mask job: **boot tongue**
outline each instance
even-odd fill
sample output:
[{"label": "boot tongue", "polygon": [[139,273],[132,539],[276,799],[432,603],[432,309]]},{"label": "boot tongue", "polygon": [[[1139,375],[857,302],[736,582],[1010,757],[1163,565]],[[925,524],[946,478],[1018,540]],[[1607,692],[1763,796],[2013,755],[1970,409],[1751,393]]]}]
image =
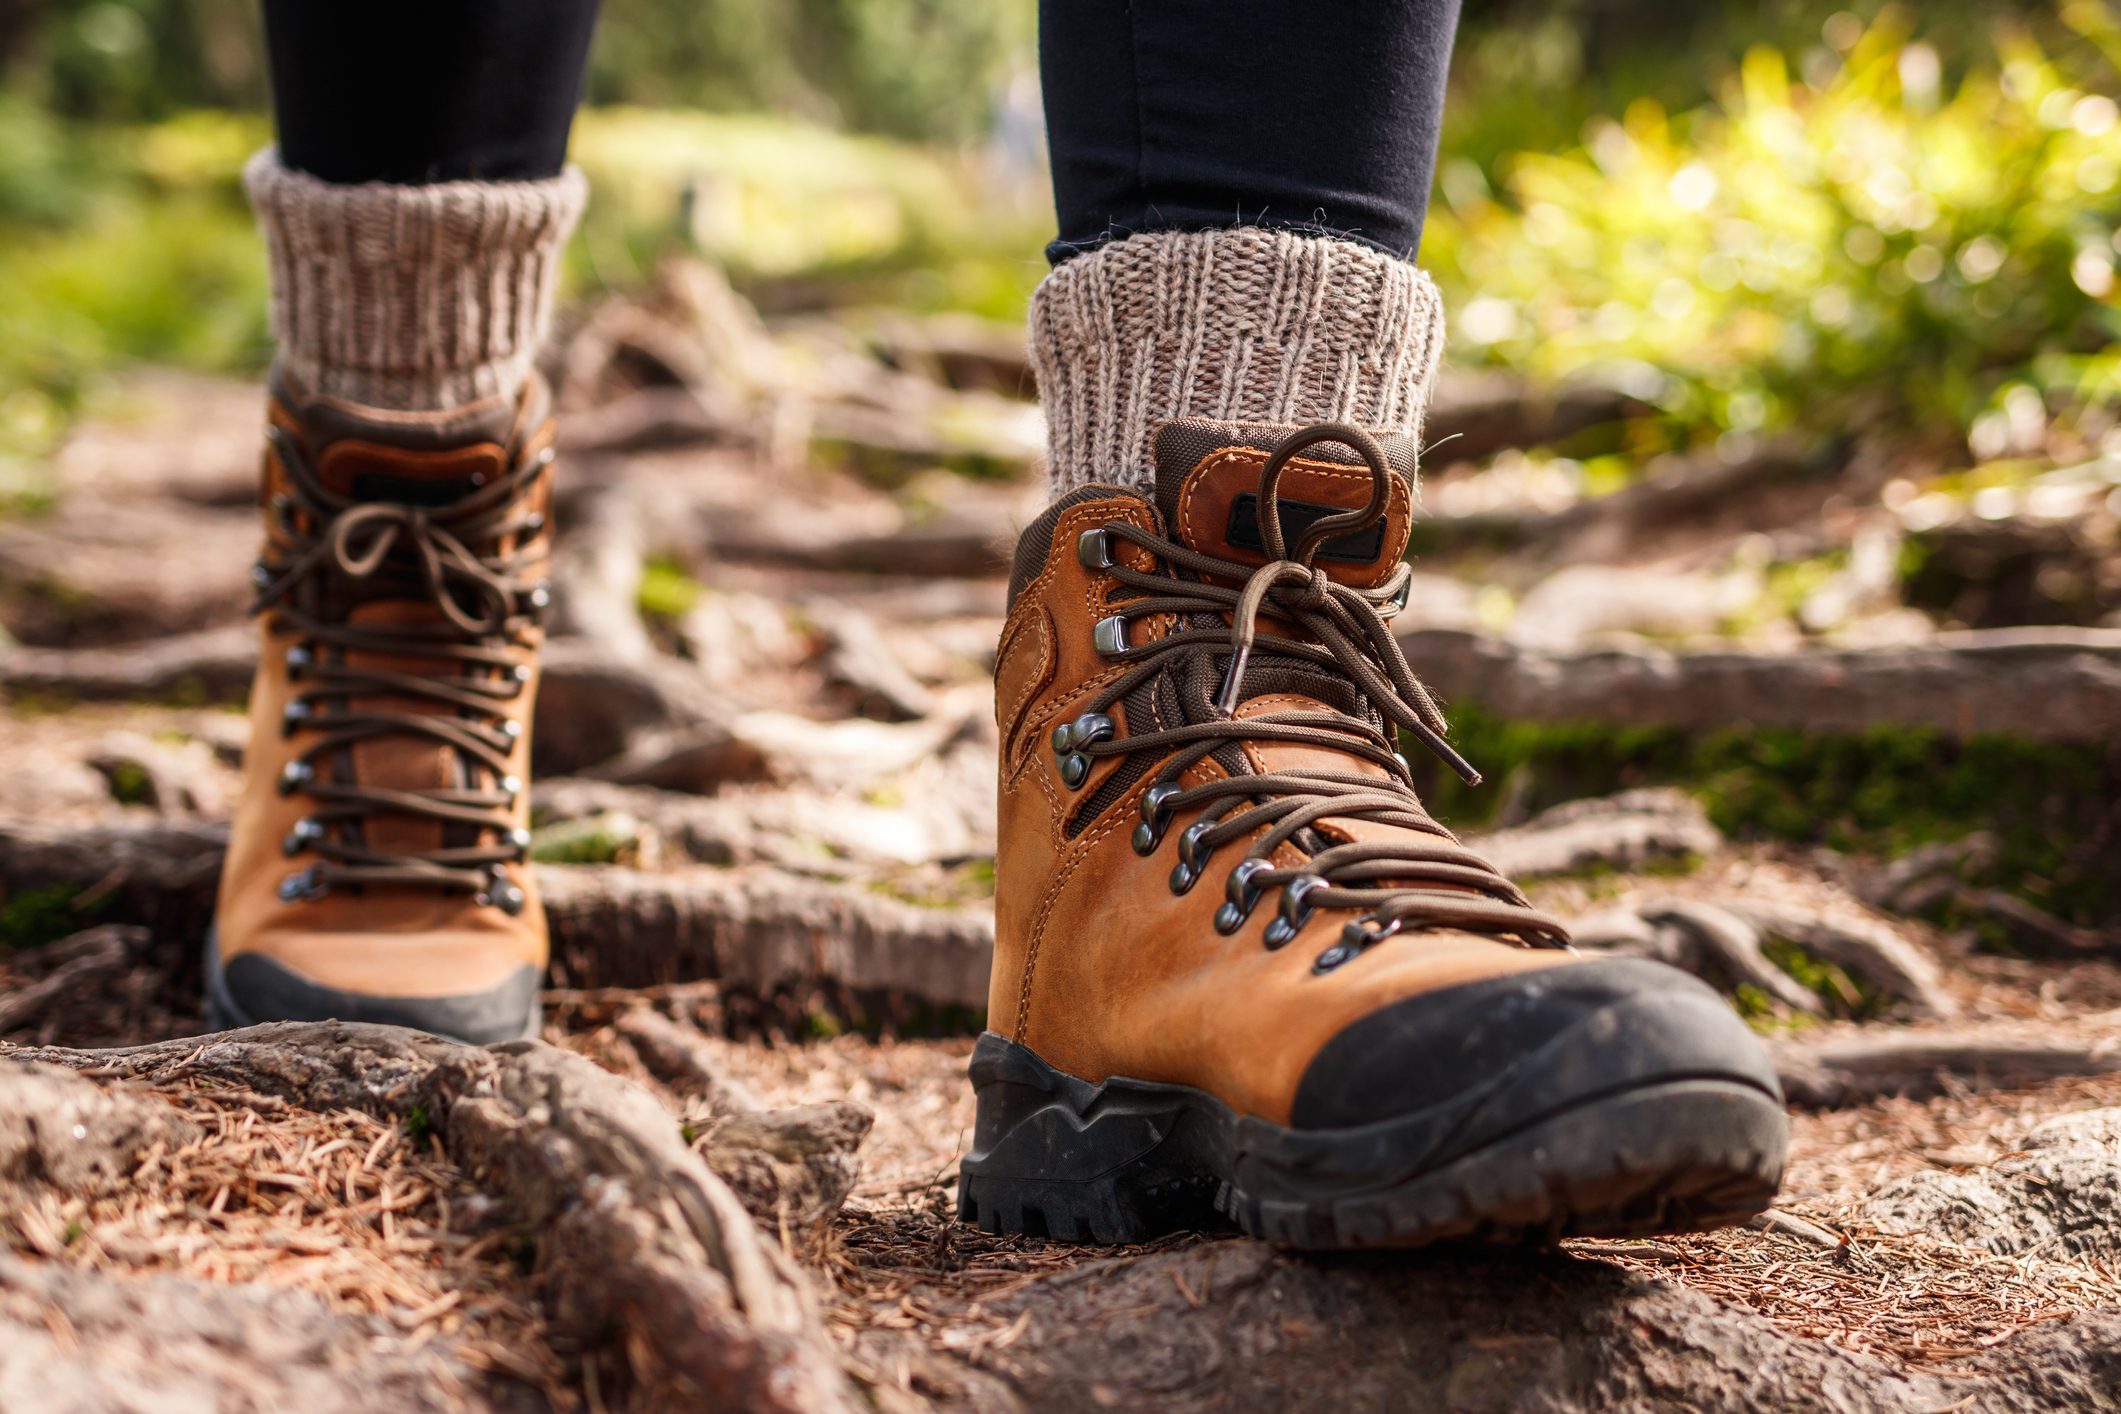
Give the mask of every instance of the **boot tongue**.
[{"label": "boot tongue", "polygon": [[[1271,451],[1298,427],[1189,418],[1160,424],[1152,438],[1157,503],[1172,536],[1198,552],[1254,567],[1268,563],[1258,516],[1258,488],[1261,471]],[[1402,560],[1408,542],[1416,482],[1414,442],[1398,433],[1378,437],[1392,467],[1385,511],[1379,522],[1329,539],[1318,550],[1314,563],[1332,579],[1362,589],[1384,584]],[[1307,528],[1326,516],[1366,506],[1372,493],[1372,474],[1359,453],[1338,443],[1318,443],[1287,462],[1276,487],[1284,545],[1291,547]]]},{"label": "boot tongue", "polygon": [[356,499],[435,507],[450,504],[509,472],[519,442],[543,423],[550,398],[536,379],[522,397],[498,397],[439,412],[411,412],[367,407],[331,398],[307,399],[277,379],[276,401],[291,411],[294,430],[309,450],[319,480],[333,492]]}]

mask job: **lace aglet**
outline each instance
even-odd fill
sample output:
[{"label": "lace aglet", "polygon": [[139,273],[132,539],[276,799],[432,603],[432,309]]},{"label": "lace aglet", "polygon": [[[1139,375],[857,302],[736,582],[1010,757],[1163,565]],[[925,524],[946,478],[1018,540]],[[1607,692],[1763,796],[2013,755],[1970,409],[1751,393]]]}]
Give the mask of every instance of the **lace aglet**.
[{"label": "lace aglet", "polygon": [[1415,729],[1415,734],[1469,786],[1477,786],[1483,783],[1483,775],[1475,768],[1439,734],[1424,725]]},{"label": "lace aglet", "polygon": [[1235,647],[1225,678],[1215,701],[1215,706],[1220,716],[1226,719],[1233,718],[1241,701],[1242,682],[1250,654],[1249,645]]}]

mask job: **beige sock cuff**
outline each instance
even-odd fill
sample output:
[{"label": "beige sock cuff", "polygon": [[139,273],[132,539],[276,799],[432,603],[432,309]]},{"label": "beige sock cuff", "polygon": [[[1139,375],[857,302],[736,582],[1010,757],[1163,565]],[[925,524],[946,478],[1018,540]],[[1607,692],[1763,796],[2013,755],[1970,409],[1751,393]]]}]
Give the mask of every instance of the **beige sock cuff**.
[{"label": "beige sock cuff", "polygon": [[451,182],[428,185],[332,184],[284,167],[270,147],[254,156],[245,169],[245,184],[267,242],[272,287],[271,318],[281,357],[299,385],[311,391],[372,406],[401,409],[441,409],[517,391],[549,328],[560,253],[586,202],[587,182],[576,168],[548,180],[503,183]]},{"label": "beige sock cuff", "polygon": [[1062,263],[1042,282],[1031,303],[1028,343],[1049,428],[1050,474],[1054,494],[1094,481],[1146,487],[1151,480],[1148,439],[1155,425],[1182,416],[1279,423],[1341,420],[1416,437],[1443,343],[1442,304],[1433,282],[1414,265],[1353,242],[1255,227],[1195,233],[1169,232],[1134,235]]}]

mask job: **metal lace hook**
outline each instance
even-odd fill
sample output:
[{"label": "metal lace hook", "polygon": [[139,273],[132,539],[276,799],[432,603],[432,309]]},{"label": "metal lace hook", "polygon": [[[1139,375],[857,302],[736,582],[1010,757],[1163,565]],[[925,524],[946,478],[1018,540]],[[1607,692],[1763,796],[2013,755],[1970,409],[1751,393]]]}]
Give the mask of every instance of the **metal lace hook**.
[{"label": "metal lace hook", "polygon": [[[1257,497],[1259,530],[1269,561],[1288,559],[1308,567],[1318,548],[1334,536],[1365,527],[1383,515],[1389,496],[1390,460],[1378,441],[1369,431],[1347,423],[1319,423],[1298,430],[1282,440],[1262,467]],[[1325,516],[1312,524],[1300,538],[1293,554],[1287,552],[1279,518],[1277,485],[1285,465],[1297,452],[1324,442],[1339,442],[1360,453],[1372,475],[1371,497],[1363,508]]]}]

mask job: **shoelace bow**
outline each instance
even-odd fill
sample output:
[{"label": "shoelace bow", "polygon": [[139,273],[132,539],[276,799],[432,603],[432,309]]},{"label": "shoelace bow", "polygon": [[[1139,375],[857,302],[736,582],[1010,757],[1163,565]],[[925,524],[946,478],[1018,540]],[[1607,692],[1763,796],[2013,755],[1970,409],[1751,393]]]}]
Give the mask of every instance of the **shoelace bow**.
[{"label": "shoelace bow", "polygon": [[[1405,594],[1412,569],[1403,563],[1384,585],[1364,590],[1334,581],[1311,562],[1327,540],[1372,525],[1386,510],[1390,474],[1386,454],[1369,432],[1343,424],[1320,424],[1292,433],[1261,468],[1257,518],[1269,563],[1257,569],[1199,552],[1121,521],[1085,532],[1077,545],[1083,562],[1139,592],[1099,627],[1099,652],[1133,667],[1106,686],[1074,721],[1055,729],[1053,745],[1065,784],[1079,790],[1097,757],[1136,756],[1161,765],[1142,797],[1134,849],[1154,854],[1175,816],[1200,812],[1179,836],[1172,891],[1190,891],[1218,849],[1264,829],[1230,870],[1215,926],[1226,935],[1240,930],[1266,891],[1280,889],[1280,905],[1263,938],[1270,950],[1287,944],[1318,908],[1361,910],[1314,965],[1327,972],[1401,930],[1455,929],[1511,938],[1527,946],[1568,947],[1564,926],[1532,908],[1518,888],[1432,818],[1421,804],[1391,728],[1405,729],[1472,784],[1480,777],[1448,743],[1443,713],[1412,670],[1386,622]],[[1342,442],[1362,455],[1374,478],[1369,505],[1314,521],[1289,551],[1279,521],[1276,486],[1292,455],[1321,442]],[[1329,705],[1237,717],[1255,655],[1350,684],[1383,723]],[[1201,761],[1247,741],[1301,743],[1352,755],[1383,769],[1385,776],[1311,769],[1235,774],[1184,787],[1180,777]],[[1225,663],[1211,708],[1203,718],[1120,737],[1109,709],[1160,674],[1212,682],[1216,663]],[[1330,818],[1367,820],[1410,832],[1388,840],[1333,842],[1318,826]],[[1125,621],[1145,615],[1171,615],[1176,628],[1139,646],[1127,643]],[[1137,571],[1113,553],[1118,539],[1153,555],[1157,571]],[[1309,855],[1300,867],[1277,865],[1272,856],[1290,842]],[[1294,637],[1261,632],[1263,615],[1290,625]]]},{"label": "shoelace bow", "polygon": [[[542,515],[527,510],[528,494],[554,460],[548,448],[454,502],[435,507],[351,499],[324,486],[295,439],[275,427],[269,431],[292,491],[275,509],[285,542],[270,546],[259,562],[253,614],[269,612],[298,638],[285,661],[290,680],[303,684],[287,705],[282,731],[317,734],[282,771],[282,794],[303,793],[318,804],[283,842],[288,855],[312,850],[322,861],[284,879],[279,893],[289,901],[318,898],[338,884],[402,885],[474,893],[479,901],[514,913],[525,901],[502,867],[525,859],[529,841],[510,816],[523,785],[510,771],[509,756],[524,727],[514,710],[531,674],[516,658],[550,598],[544,583],[525,580],[526,543],[543,525]],[[464,787],[402,791],[317,776],[317,760],[386,737],[413,737],[446,746],[467,766]],[[367,846],[364,825],[378,812],[433,821],[470,842],[410,854]],[[411,600],[435,607],[440,620],[403,624],[349,623],[342,599]],[[446,663],[448,671],[416,671],[347,664],[354,653]],[[395,711],[354,704],[375,697],[411,698],[447,711]],[[515,550],[479,551],[514,536]]]}]

